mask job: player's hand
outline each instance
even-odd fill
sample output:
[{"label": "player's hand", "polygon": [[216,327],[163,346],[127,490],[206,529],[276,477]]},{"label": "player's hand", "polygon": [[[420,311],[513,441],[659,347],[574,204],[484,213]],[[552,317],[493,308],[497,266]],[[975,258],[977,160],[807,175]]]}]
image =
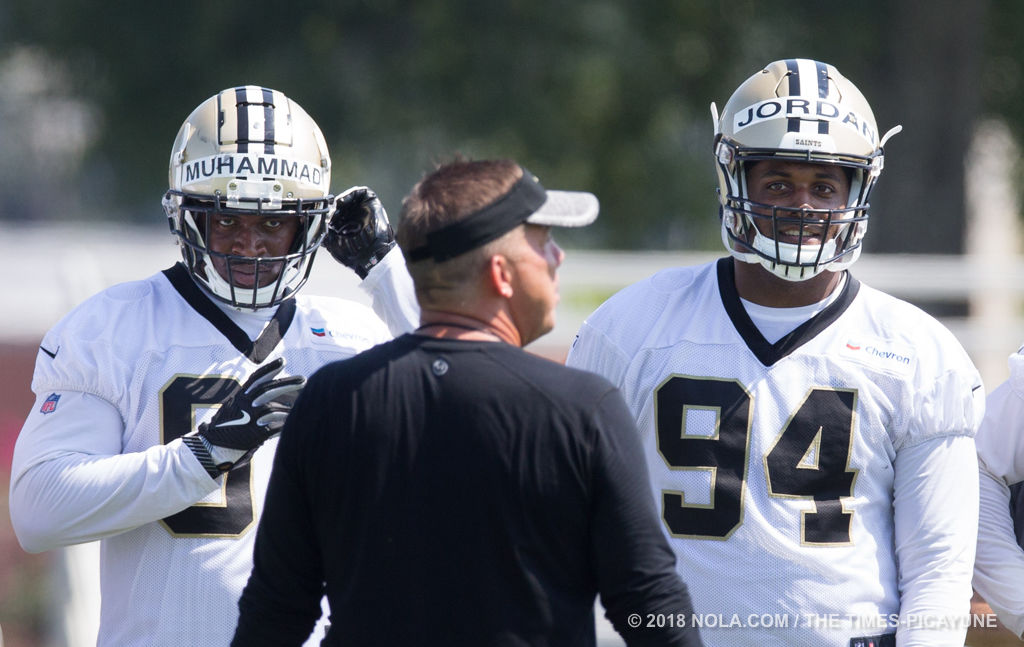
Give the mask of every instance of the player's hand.
[{"label": "player's hand", "polygon": [[394,233],[382,204],[373,190],[362,186],[350,188],[336,199],[335,210],[330,219],[324,245],[337,261],[354,270],[364,280],[370,270],[396,245]]},{"label": "player's hand", "polygon": [[[246,464],[258,447],[268,439],[279,433],[294,402],[306,381],[303,376],[275,378],[284,367],[284,358],[278,358],[256,370],[240,388],[225,400],[209,422],[201,424],[193,438],[186,437],[186,442],[206,469],[213,475]],[[230,455],[230,461],[215,460]]]}]

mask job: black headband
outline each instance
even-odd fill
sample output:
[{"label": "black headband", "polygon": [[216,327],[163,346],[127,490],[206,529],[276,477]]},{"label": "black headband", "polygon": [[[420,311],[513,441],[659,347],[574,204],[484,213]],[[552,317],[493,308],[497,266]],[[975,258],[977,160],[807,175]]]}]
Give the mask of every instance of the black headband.
[{"label": "black headband", "polygon": [[524,222],[546,202],[547,196],[545,189],[537,182],[529,171],[523,168],[523,175],[507,193],[488,205],[463,219],[427,234],[427,243],[406,253],[409,263],[430,258],[437,262],[448,260],[496,239]]}]

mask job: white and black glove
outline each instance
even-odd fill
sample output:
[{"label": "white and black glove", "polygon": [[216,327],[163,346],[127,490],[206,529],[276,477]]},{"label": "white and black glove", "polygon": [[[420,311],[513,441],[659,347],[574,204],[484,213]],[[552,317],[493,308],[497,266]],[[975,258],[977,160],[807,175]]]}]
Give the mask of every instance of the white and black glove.
[{"label": "white and black glove", "polygon": [[358,186],[349,189],[337,197],[323,245],[338,262],[354,270],[364,280],[370,271],[396,245],[394,231],[390,224],[385,210],[376,193],[368,187]]},{"label": "white and black glove", "polygon": [[240,388],[223,401],[210,422],[200,424],[197,431],[184,436],[183,441],[194,453],[208,473],[214,478],[227,471],[246,464],[256,450],[268,439],[279,433],[298,395],[307,380],[303,376],[275,377],[284,367],[284,358],[278,358],[256,370]]}]

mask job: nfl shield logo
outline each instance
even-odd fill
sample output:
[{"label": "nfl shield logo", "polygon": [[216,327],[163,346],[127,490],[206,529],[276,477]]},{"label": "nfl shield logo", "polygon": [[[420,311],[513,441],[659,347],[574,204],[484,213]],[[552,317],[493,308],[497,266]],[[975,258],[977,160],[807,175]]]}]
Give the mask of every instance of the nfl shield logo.
[{"label": "nfl shield logo", "polygon": [[60,395],[53,393],[46,398],[40,409],[41,414],[46,414],[54,412],[56,408]]}]

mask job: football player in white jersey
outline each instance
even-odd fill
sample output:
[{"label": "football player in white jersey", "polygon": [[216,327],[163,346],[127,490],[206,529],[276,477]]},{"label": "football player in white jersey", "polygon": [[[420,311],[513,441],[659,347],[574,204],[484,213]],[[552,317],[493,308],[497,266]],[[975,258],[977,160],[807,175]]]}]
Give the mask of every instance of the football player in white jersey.
[{"label": "football player in white jersey", "polygon": [[773,62],[741,84],[720,114],[713,104],[722,237],[730,256],[699,267],[669,269],[621,291],[598,309],[582,326],[566,363],[601,373],[622,389],[641,430],[657,504],[684,579],[690,586],[704,642],[715,647],[962,646],[967,627],[976,526],[977,468],[973,437],[984,407],[981,377],[953,335],[923,311],[860,283],[848,270],[859,255],[868,220],[868,196],[882,169],[884,143],[898,128],[879,137],[872,111],[861,93],[831,65],[802,58]]},{"label": "football player in white jersey", "polygon": [[[330,192],[331,162],[321,129],[299,105],[278,91],[253,85],[224,90],[201,103],[183,123],[172,148],[165,208],[184,261],[147,279],[116,285],[90,298],[57,323],[42,340],[32,383],[37,400],[17,439],[11,477],[10,513],[20,543],[31,553],[94,540],[101,540],[101,614],[98,644],[123,646],[227,645],[238,617],[237,601],[252,568],[252,544],[281,424],[305,378],[325,363],[350,357],[413,325],[419,314],[401,253],[389,254],[395,239],[379,201],[366,187],[356,187],[336,199]],[[364,305],[339,299],[298,294],[322,242],[336,258],[357,271],[373,289],[374,305],[388,323]]]},{"label": "football player in white jersey", "polygon": [[1019,488],[1024,479],[1024,346],[1009,358],[1009,378],[989,394],[985,416],[977,434],[977,447],[980,469],[979,531],[974,579],[974,586],[1005,626],[1017,636],[1024,636],[1024,590],[1021,585],[1024,574],[1024,550],[1018,540],[1016,525],[1022,524],[1020,501],[1015,501],[1015,510],[1011,509],[1011,485]]}]

